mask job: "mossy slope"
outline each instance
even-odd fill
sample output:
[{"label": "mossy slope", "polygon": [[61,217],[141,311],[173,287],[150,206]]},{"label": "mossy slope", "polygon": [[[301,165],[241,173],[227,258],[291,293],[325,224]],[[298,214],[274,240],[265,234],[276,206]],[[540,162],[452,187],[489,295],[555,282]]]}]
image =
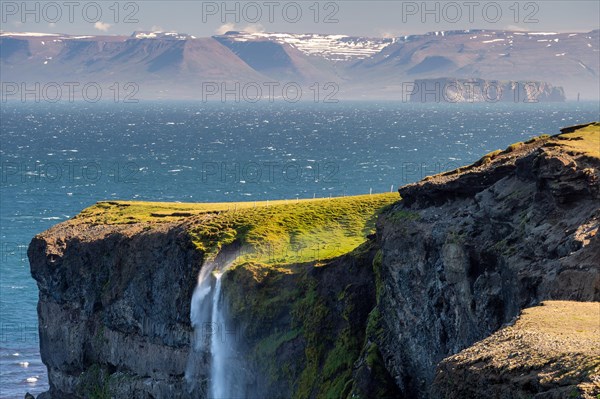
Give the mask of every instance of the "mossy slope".
[{"label": "mossy slope", "polygon": [[236,254],[239,263],[252,261],[264,264],[292,264],[332,258],[349,252],[364,242],[367,235],[373,232],[378,210],[398,200],[398,193],[380,194],[324,199],[203,204],[155,203],[119,201],[101,202],[84,210],[74,219],[77,223],[96,224],[110,224],[159,223],[189,220],[189,230],[199,250],[203,251],[209,259],[216,257],[220,250],[235,242],[239,250]]},{"label": "mossy slope", "polygon": [[365,365],[387,385],[372,386],[367,383],[360,390],[355,388],[358,379],[372,379],[371,373],[358,377],[355,371],[362,354],[365,343],[369,316],[375,305],[375,282],[372,266],[375,249],[372,242],[368,242],[350,253],[315,266],[316,262],[292,265],[282,269],[249,263],[243,264],[226,274],[224,285],[225,296],[229,299],[231,313],[245,340],[245,351],[254,378],[250,394],[257,397],[290,398],[368,398],[377,392],[377,397],[393,397],[396,390],[380,358],[369,357],[371,363]]}]

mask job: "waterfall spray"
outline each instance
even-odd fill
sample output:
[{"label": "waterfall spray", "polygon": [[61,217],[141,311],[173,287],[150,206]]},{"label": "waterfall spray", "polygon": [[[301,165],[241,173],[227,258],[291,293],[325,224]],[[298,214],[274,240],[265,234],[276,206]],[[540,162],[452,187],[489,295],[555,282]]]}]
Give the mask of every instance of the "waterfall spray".
[{"label": "waterfall spray", "polygon": [[194,329],[193,346],[186,371],[186,379],[191,389],[195,389],[198,381],[198,364],[206,360],[205,354],[210,354],[210,361],[208,392],[208,397],[212,399],[237,398],[243,397],[243,369],[238,362],[235,347],[235,341],[236,335],[231,333],[227,326],[223,299],[221,293],[222,279],[223,273],[231,266],[233,260],[222,265],[215,262],[207,262],[202,268],[192,297],[190,315],[192,325]]},{"label": "waterfall spray", "polygon": [[212,325],[215,330],[211,336],[211,341],[210,348],[212,360],[211,367],[211,390],[212,398],[226,398],[231,396],[228,390],[225,372],[225,368],[227,353],[226,339],[223,333],[225,328],[224,321],[220,307],[221,293],[221,273],[215,273],[215,285],[212,306]]}]

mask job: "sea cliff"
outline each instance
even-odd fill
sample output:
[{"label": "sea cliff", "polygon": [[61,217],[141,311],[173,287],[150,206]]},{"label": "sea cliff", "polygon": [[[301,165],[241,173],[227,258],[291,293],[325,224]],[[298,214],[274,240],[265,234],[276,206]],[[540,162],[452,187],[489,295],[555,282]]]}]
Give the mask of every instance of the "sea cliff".
[{"label": "sea cliff", "polygon": [[[590,309],[600,310],[599,236],[600,208],[600,124],[592,124],[565,130],[560,136],[543,136],[490,153],[474,164],[400,188],[401,193],[331,199],[230,204],[169,204],[101,201],[78,216],[34,237],[27,253],[40,293],[38,308],[41,357],[48,368],[50,387],[45,398],[210,398],[212,353],[194,348],[194,329],[190,320],[192,298],[200,271],[214,263],[223,265],[222,294],[227,326],[211,326],[210,335],[225,327],[237,350],[227,363],[244,375],[242,390],[250,398],[406,398],[487,397],[497,391],[499,397],[596,397],[600,392],[600,357],[598,327],[589,318]],[[534,337],[547,326],[548,313],[531,311],[544,300],[549,308],[562,299],[561,311],[581,333],[553,334],[556,349],[548,354],[523,339],[523,322]],[[579,362],[560,363],[557,359],[575,354]],[[527,369],[527,382],[522,383],[520,364]],[[504,370],[502,379],[493,379],[494,370]],[[509,359],[527,355],[516,366]],[[540,358],[528,363],[533,352]]]},{"label": "sea cliff", "polygon": [[504,81],[476,78],[469,79],[463,78],[452,78],[445,77],[441,78],[416,79],[412,85],[406,85],[406,94],[410,102],[427,102],[468,103],[485,102],[492,103],[501,102],[524,103],[553,102],[564,102],[566,98],[564,89],[542,81]]}]

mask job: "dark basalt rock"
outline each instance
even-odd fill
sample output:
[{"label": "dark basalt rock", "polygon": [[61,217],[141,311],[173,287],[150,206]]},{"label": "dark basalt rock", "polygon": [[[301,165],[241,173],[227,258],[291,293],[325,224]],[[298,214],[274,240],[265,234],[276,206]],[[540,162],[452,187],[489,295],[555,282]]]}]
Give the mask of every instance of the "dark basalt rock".
[{"label": "dark basalt rock", "polygon": [[431,398],[430,388],[436,366],[441,360],[488,336],[517,315],[521,309],[547,299],[562,299],[589,301],[600,299],[600,274],[597,261],[600,255],[600,239],[597,233],[600,222],[600,197],[598,193],[599,160],[576,154],[569,154],[557,147],[545,146],[541,140],[500,155],[487,166],[471,167],[457,173],[442,175],[400,189],[402,200],[379,220],[377,234],[382,256],[379,308],[385,333],[379,345],[388,369],[406,398]]},{"label": "dark basalt rock", "polygon": [[[313,398],[332,380],[320,381],[327,358],[331,380],[346,372],[337,389],[345,397],[436,398],[431,389],[436,367],[442,360],[474,344],[513,320],[523,308],[551,299],[600,301],[600,272],[597,264],[600,252],[600,160],[565,150],[553,140],[541,139],[509,147],[506,151],[489,154],[476,164],[400,188],[402,199],[383,213],[378,220],[377,231],[359,251],[317,265],[296,265],[295,274],[272,270],[257,280],[252,268],[237,268],[223,276],[223,292],[230,304],[231,317],[246,332],[245,354],[254,353],[254,362],[247,367],[253,397],[302,395]],[[49,372],[50,390],[44,398],[83,398],[90,389],[118,398],[205,398],[202,383],[191,391],[184,378],[191,347],[190,302],[204,255],[194,247],[186,221],[173,223],[96,226],[65,222],[33,238],[28,251],[32,272],[40,291],[38,308],[41,354]],[[271,352],[258,351],[259,342],[276,345],[268,339],[294,333]],[[306,385],[298,384],[309,357],[310,352],[314,375]],[[206,382],[209,367],[195,371],[197,378]],[[268,298],[268,306],[256,306],[256,301]],[[346,356],[342,364],[336,364],[336,356]]]},{"label": "dark basalt rock", "polygon": [[103,384],[101,376],[112,375],[111,386],[117,397],[130,398],[165,397],[181,398],[194,397],[187,394],[184,377],[192,329],[189,322],[190,300],[202,260],[184,229],[171,225],[159,226],[149,231],[139,226],[81,226],[59,225],[32,240],[28,252],[33,276],[37,281],[40,292],[38,310],[41,357],[48,368],[51,398],[83,397],[98,384]]}]

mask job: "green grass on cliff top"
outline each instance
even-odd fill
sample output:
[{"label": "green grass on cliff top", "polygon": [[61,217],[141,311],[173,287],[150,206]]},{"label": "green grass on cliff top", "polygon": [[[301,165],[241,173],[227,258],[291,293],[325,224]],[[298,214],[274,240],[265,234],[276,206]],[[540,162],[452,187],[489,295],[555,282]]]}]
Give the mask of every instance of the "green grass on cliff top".
[{"label": "green grass on cliff top", "polygon": [[[375,218],[381,208],[400,199],[397,193],[390,193],[337,198],[224,203],[177,203],[126,201],[105,201],[83,210],[73,222],[88,224],[123,224],[146,223],[150,226],[155,223],[181,221],[194,216],[199,217],[195,223],[190,224],[190,232],[198,248],[207,254],[208,258],[214,257],[225,247],[236,243],[240,247],[235,255],[242,261],[250,261],[269,264],[287,264],[329,259],[349,252],[361,244],[374,229]],[[559,135],[549,139],[563,148],[600,158],[600,123],[595,123],[570,133]]]},{"label": "green grass on cliff top", "polygon": [[217,255],[223,248],[235,243],[237,248],[233,255],[241,262],[251,261],[267,264],[287,264],[329,259],[350,252],[364,242],[367,235],[373,232],[378,210],[400,199],[397,193],[380,194],[321,199],[226,203],[169,203],[126,201],[101,202],[84,210],[75,219],[78,223],[91,224],[112,224],[155,223],[183,220],[192,216],[199,216],[196,222],[190,224],[190,232],[197,247],[208,255],[209,259]]},{"label": "green grass on cliff top", "polygon": [[562,134],[556,137],[556,142],[569,149],[596,158],[600,158],[600,122],[595,123],[570,133]]}]

